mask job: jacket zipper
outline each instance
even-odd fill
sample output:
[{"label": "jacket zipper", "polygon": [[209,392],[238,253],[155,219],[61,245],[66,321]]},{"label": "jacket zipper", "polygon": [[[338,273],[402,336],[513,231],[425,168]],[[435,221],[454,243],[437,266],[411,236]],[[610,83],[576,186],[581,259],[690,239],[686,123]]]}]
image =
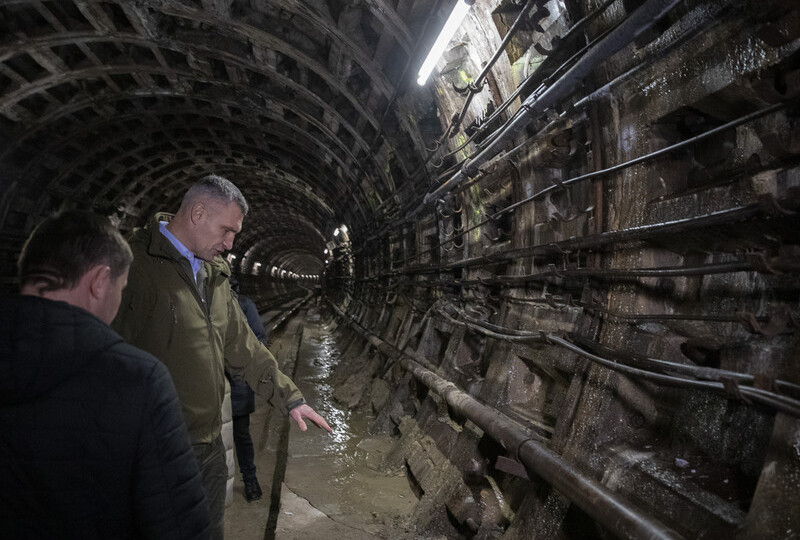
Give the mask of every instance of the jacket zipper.
[{"label": "jacket zipper", "polygon": [[[213,299],[213,291],[215,287],[210,286],[212,278],[210,272],[207,278],[206,285],[206,291],[207,295],[206,302],[203,302],[195,285],[191,280],[191,277],[186,274],[182,269],[178,269],[180,274],[184,280],[189,285],[205,316],[209,343],[209,347],[211,351],[214,365],[219,365],[220,359],[214,346],[213,327],[210,315],[211,303]],[[223,368],[223,374],[216,373],[218,382],[220,375],[224,380],[224,366]],[[216,412],[217,417],[221,422],[221,409]]]},{"label": "jacket zipper", "polygon": [[168,302],[170,303],[170,309],[172,317],[172,325],[170,326],[170,330],[168,336],[167,347],[169,348],[171,345],[175,329],[177,326],[178,322],[177,318],[176,307],[172,299]]}]

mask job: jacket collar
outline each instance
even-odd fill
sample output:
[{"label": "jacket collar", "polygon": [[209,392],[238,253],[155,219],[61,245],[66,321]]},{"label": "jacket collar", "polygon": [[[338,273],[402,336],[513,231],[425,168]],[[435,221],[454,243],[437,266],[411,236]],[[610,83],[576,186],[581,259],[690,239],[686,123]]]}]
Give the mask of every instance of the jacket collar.
[{"label": "jacket collar", "polygon": [[49,392],[78,373],[83,373],[92,362],[106,360],[110,348],[122,342],[122,338],[93,314],[81,308],[65,302],[25,295],[3,296],[0,305],[0,405],[27,403]]},{"label": "jacket collar", "polygon": [[[145,229],[149,236],[147,240],[147,252],[152,256],[169,258],[178,262],[185,259],[165,236],[159,231],[159,222],[164,221],[170,222],[175,215],[170,213],[160,212],[155,215],[148,224]],[[214,273],[218,273],[228,278],[231,273],[227,263],[222,257],[218,256],[211,261],[206,261]]]}]

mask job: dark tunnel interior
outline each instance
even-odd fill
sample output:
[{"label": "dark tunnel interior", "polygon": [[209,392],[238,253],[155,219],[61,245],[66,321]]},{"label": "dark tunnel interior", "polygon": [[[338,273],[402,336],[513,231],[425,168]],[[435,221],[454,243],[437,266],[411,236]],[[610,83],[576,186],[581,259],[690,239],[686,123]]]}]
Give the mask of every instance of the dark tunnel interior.
[{"label": "dark tunnel interior", "polygon": [[405,526],[415,538],[800,538],[800,127],[800,2],[781,0],[476,0],[423,86],[416,74],[455,4],[454,0],[5,0],[0,3],[0,291],[17,291],[16,262],[25,239],[42,219],[60,209],[83,208],[107,216],[127,235],[160,211],[176,212],[186,188],[208,172],[224,176],[238,185],[252,209],[225,259],[261,312],[279,313],[282,323],[316,304],[342,352],[339,381],[359,387],[352,404],[372,414],[371,430],[394,439],[393,457],[417,495]]}]

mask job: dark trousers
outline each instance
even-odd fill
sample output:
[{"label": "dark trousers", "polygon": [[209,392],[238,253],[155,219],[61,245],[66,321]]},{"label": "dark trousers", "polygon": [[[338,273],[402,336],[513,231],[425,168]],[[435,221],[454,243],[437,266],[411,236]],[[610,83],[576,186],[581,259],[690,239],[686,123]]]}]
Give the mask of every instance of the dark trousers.
[{"label": "dark trousers", "polygon": [[243,481],[246,483],[256,480],[256,468],[254,464],[254,445],[249,431],[250,419],[249,415],[233,416],[233,432],[236,454]]},{"label": "dark trousers", "polygon": [[226,486],[228,472],[226,462],[224,445],[220,435],[212,443],[204,444],[194,444],[193,448],[199,467],[209,507],[209,512],[211,524],[211,540],[224,540],[224,517]]}]

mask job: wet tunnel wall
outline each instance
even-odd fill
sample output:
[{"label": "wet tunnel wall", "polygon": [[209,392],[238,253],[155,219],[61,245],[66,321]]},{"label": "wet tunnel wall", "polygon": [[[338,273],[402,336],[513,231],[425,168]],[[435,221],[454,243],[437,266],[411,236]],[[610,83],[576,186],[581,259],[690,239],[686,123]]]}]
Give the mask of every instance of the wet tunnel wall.
[{"label": "wet tunnel wall", "polygon": [[790,538],[800,534],[800,368],[798,364],[798,272],[800,7],[790,1],[477,0],[425,86],[415,85],[416,71],[454,4],[445,0],[256,0],[12,1],[0,3],[0,277],[4,291],[15,289],[15,261],[24,239],[41,218],[60,208],[83,207],[108,215],[127,233],[159,211],[175,211],[186,187],[207,171],[227,176],[242,189],[252,209],[227,261],[262,311],[285,308],[315,295],[337,321],[336,337],[345,351],[339,373],[357,390],[352,405],[373,409],[376,429],[397,436],[397,456],[419,498],[413,517],[418,532],[456,538],[585,538],[589,537]]}]

